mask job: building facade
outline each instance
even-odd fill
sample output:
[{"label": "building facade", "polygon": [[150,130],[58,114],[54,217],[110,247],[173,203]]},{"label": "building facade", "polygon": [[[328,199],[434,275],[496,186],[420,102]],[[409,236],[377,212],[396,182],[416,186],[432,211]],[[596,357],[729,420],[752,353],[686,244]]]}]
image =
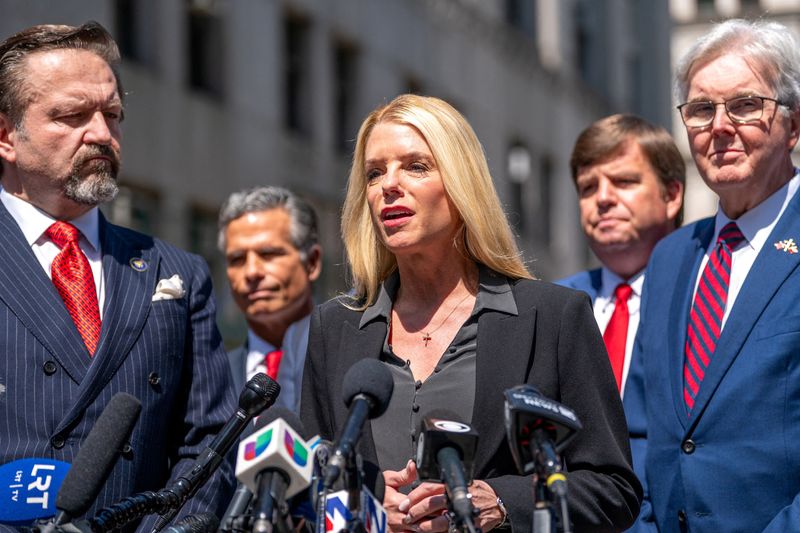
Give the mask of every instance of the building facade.
[{"label": "building facade", "polygon": [[225,338],[240,336],[242,328],[227,290],[222,257],[216,249],[216,213],[221,202],[232,191],[265,183],[290,187],[304,196],[320,211],[325,261],[318,301],[346,289],[345,261],[337,227],[356,130],[368,111],[406,91],[445,98],[465,114],[483,144],[496,185],[532,272],[546,280],[573,273],[593,262],[579,226],[577,204],[567,161],[577,134],[593,120],[614,112],[632,111],[667,127],[671,122],[669,6],[667,0],[43,0],[1,0],[0,39],[31,24],[99,21],[115,35],[123,52],[122,74],[127,95],[121,196],[104,210],[113,221],[146,231],[203,255],[213,267]]}]

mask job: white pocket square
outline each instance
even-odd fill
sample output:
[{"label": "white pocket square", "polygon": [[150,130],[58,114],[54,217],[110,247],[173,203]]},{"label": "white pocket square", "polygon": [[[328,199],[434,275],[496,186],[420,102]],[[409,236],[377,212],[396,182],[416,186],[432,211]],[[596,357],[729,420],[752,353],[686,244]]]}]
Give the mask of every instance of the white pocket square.
[{"label": "white pocket square", "polygon": [[185,294],[185,291],[182,280],[177,274],[168,279],[163,279],[158,282],[152,301],[157,301],[183,298]]}]

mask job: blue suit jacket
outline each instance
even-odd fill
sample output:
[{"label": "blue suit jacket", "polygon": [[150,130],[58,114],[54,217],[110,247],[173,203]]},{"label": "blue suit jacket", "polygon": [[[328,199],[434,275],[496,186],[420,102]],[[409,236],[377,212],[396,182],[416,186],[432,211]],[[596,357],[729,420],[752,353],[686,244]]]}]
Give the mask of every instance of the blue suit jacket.
[{"label": "blue suit jacket", "polygon": [[647,479],[656,520],[661,532],[678,531],[707,532],[800,531],[800,340],[800,254],[777,250],[773,243],[790,238],[800,241],[800,195],[794,196],[753,265],[729,314],[689,418],[683,400],[684,348],[688,316],[699,266],[714,231],[714,219],[706,219],[681,229],[662,240],[653,253],[647,272],[637,347],[644,355],[648,429]]},{"label": "blue suit jacket", "polygon": [[[95,356],[91,358],[57,291],[36,258],[15,221],[0,202],[0,372],[0,464],[24,457],[43,457],[72,462],[83,441],[113,394],[124,391],[141,400],[142,411],[129,442],[133,450],[119,458],[89,514],[134,493],[162,488],[184,470],[209,443],[234,410],[235,402],[230,384],[230,371],[215,323],[215,306],[209,273],[203,260],[152,238],[108,223],[101,215],[100,230],[105,299],[101,337]],[[233,484],[232,465],[225,460],[218,472],[185,508],[184,514],[206,510],[222,514]],[[176,274],[183,280],[186,296],[182,298],[151,302],[158,281]],[[141,258],[148,266],[140,272],[130,266],[132,258]]]},{"label": "blue suit jacket", "polygon": [[[634,351],[629,367],[623,398],[623,405],[628,426],[634,471],[642,483],[645,495],[640,514],[640,520],[630,531],[644,531],[653,529],[645,523],[651,512],[648,501],[648,489],[645,476],[645,464],[647,436],[645,404],[642,374],[643,366],[640,355]],[[602,289],[602,281],[601,268],[580,272],[574,275],[555,282],[561,285],[586,292],[590,297],[593,304]]]}]

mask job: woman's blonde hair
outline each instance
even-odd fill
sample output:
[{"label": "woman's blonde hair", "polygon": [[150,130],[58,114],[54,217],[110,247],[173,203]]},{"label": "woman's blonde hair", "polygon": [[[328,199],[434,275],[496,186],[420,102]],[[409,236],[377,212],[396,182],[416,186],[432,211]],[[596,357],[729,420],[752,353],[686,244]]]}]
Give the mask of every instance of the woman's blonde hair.
[{"label": "woman's blonde hair", "polygon": [[406,94],[397,97],[391,102],[372,111],[363,122],[358,133],[343,211],[341,229],[348,260],[353,290],[349,294],[356,303],[351,307],[362,310],[376,300],[380,284],[396,267],[396,258],[382,243],[373,225],[366,196],[365,151],[368,139],[374,127],[380,123],[404,124],[415,128],[427,142],[441,175],[445,191],[463,222],[453,244],[467,257],[513,279],[532,278],[523,262],[494,187],[482,147],[471,127],[460,113],[445,101],[437,98]]}]

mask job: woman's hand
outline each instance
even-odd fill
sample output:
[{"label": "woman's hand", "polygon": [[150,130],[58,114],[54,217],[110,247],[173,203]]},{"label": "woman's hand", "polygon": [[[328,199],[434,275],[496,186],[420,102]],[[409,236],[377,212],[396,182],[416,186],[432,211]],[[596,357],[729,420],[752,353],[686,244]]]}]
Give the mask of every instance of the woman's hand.
[{"label": "woman's hand", "polygon": [[[384,501],[384,507],[387,513],[387,523],[393,533],[410,532],[431,533],[446,532],[450,526],[447,514],[447,499],[445,485],[437,483],[422,483],[406,496],[399,492],[400,488],[412,484],[417,478],[416,464],[411,460],[402,471],[384,471],[386,490]],[[479,512],[475,522],[484,531],[488,531],[500,525],[505,518],[504,513],[497,504],[497,495],[485,481],[475,480],[469,487],[473,505]]]},{"label": "woman's hand", "polygon": [[407,527],[403,521],[406,516],[407,504],[401,511],[400,506],[408,500],[408,496],[398,491],[403,487],[411,485],[417,478],[417,472],[415,463],[409,460],[404,470],[396,471],[387,470],[383,472],[385,484],[385,491],[383,503],[384,510],[387,514],[387,524],[392,532],[397,533],[408,531],[413,531],[413,528]]}]

